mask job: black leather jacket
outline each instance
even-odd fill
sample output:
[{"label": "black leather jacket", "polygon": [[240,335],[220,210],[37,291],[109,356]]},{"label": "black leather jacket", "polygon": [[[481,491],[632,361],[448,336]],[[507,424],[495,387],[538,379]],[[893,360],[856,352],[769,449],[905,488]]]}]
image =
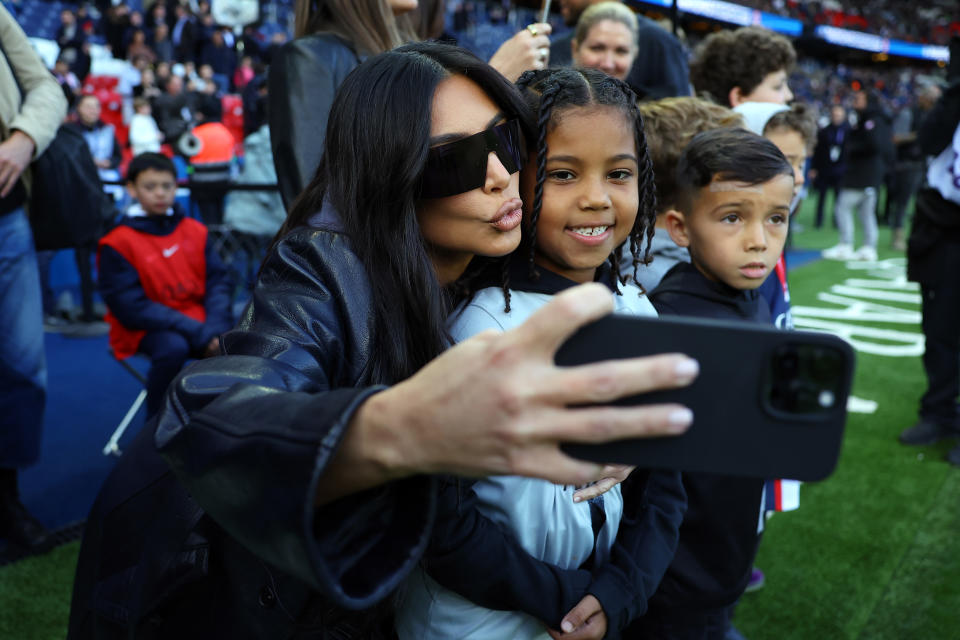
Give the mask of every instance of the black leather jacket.
[{"label": "black leather jacket", "polygon": [[337,90],[347,76],[365,57],[356,52],[349,42],[331,33],[318,33],[296,39],[281,47],[271,65],[268,77],[268,113],[273,155],[281,195],[287,208],[312,179],[323,151],[328,117]]},{"label": "black leather jacket", "polygon": [[436,509],[434,481],[420,476],[356,494],[320,508],[313,506],[317,484],[355,409],[379,388],[367,370],[372,322],[369,286],[365,270],[334,222],[321,214],[283,240],[266,261],[251,302],[237,328],[221,338],[225,356],[195,362],[176,379],[155,427],[146,427],[106,482],[91,513],[80,556],[70,622],[70,638],[346,638],[376,635],[361,626],[376,616],[346,611],[369,609],[392,593],[419,559],[426,545]]}]

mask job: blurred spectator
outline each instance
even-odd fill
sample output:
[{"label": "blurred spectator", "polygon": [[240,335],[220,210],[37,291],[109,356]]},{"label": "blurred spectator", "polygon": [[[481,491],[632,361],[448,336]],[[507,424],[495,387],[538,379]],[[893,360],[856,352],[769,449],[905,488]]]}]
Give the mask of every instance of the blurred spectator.
[{"label": "blurred spectator", "polygon": [[210,65],[213,70],[213,77],[217,84],[221,93],[227,91],[237,65],[236,51],[224,41],[224,32],[218,29],[213,31],[210,37],[210,41],[205,44],[201,52],[199,61],[201,65]]},{"label": "blurred spectator", "polygon": [[147,30],[151,34],[151,39],[156,40],[156,31],[161,25],[169,29],[166,12],[166,6],[163,1],[157,1],[150,7],[145,25]]},{"label": "blurred spectator", "polygon": [[60,25],[56,34],[56,40],[60,50],[58,56],[64,58],[71,66],[76,60],[77,53],[85,40],[85,35],[77,23],[76,14],[70,9],[63,9],[60,14]]},{"label": "blurred spectator", "polygon": [[152,48],[156,55],[156,60],[171,62],[174,58],[174,47],[172,42],[169,38],[169,27],[164,23],[159,23],[153,31]]},{"label": "blurred spectator", "polygon": [[127,50],[128,59],[132,61],[134,58],[139,57],[145,59],[149,64],[153,64],[157,58],[156,54],[146,41],[146,34],[144,30],[135,28],[132,32],[130,41]]},{"label": "blurred spectator", "polygon": [[[817,141],[813,157],[810,175],[819,193],[817,203],[815,222],[815,227],[820,228],[823,223],[825,201],[828,191],[833,191],[835,209],[840,183],[845,170],[844,145],[850,128],[847,118],[847,113],[843,106],[835,105],[831,108],[830,123],[818,132]],[[830,218],[836,223],[835,213]]]},{"label": "blurred spectator", "polygon": [[129,143],[133,157],[145,152],[159,152],[164,138],[152,116],[151,104],[146,97],[136,97],[133,102],[134,113],[130,120],[129,133]]},{"label": "blurred spectator", "polygon": [[63,91],[64,95],[67,100],[68,106],[72,108],[81,90],[81,83],[75,74],[70,70],[68,62],[62,58],[58,58],[54,66],[52,73]]},{"label": "blurred spectator", "polygon": [[130,25],[130,9],[128,5],[124,4],[118,4],[109,7],[106,12],[104,23],[104,35],[107,43],[111,50],[113,56],[119,59],[127,59],[125,34]]},{"label": "blurred spectator", "polygon": [[188,94],[184,92],[183,78],[172,74],[166,84],[165,92],[156,99],[153,106],[156,120],[168,143],[175,144],[179,137],[188,130],[193,120],[193,102]]},{"label": "blurred spectator", "polygon": [[198,35],[198,26],[193,15],[185,4],[176,4],[175,9],[176,20],[171,33],[171,39],[175,52],[175,59],[179,61],[194,61],[196,54]]},{"label": "blurred spectator", "polygon": [[190,158],[191,173],[190,178],[191,197],[199,210],[202,219],[206,225],[222,225],[224,200],[229,185],[234,157],[234,149],[236,142],[231,132],[220,122],[212,121],[194,127],[192,133],[199,141],[200,151]]},{"label": "blurred spectator", "polygon": [[576,27],[572,44],[573,62],[575,66],[598,69],[615,78],[625,81],[637,55],[637,19],[632,11],[618,2],[602,2],[586,9],[581,15]]},{"label": "blurred spectator", "polygon": [[152,102],[163,93],[158,85],[154,70],[150,67],[146,67],[140,73],[140,83],[133,88],[132,94],[135,98],[140,97],[144,98]]},{"label": "blurred spectator", "polygon": [[[874,93],[860,90],[854,97],[855,121],[846,139],[846,170],[841,181],[841,189],[835,208],[840,237],[837,245],[823,251],[823,257],[830,259],[875,261],[877,257],[877,227],[876,206],[878,189],[883,177],[888,147],[892,147],[892,131],[888,116],[883,112]],[[853,250],[854,238],[853,214],[855,208],[863,228],[863,243],[857,251]]]},{"label": "blurred spectator", "polygon": [[194,91],[190,93],[190,100],[193,109],[194,121],[199,123],[204,122],[217,122],[221,120],[222,116],[222,105],[218,90],[217,84],[211,80],[205,80],[200,91]]},{"label": "blurred spectator", "polygon": [[171,69],[171,64],[166,62],[158,62],[155,69],[156,84],[162,89],[166,87],[167,83],[172,76]]},{"label": "blurred spectator", "polygon": [[893,124],[893,131],[897,157],[892,188],[887,194],[888,218],[892,231],[892,248],[899,251],[906,251],[906,243],[903,229],[908,203],[922,183],[926,168],[925,155],[917,140],[917,131],[922,120],[937,102],[941,95],[941,90],[935,85],[927,85],[919,89],[915,105],[911,108],[900,110]]},{"label": "blurred spectator", "polygon": [[86,141],[102,181],[118,181],[120,177],[117,170],[122,158],[121,148],[116,138],[114,125],[103,122],[100,118],[102,109],[100,101],[96,96],[87,94],[81,97],[78,101],[76,107],[77,120],[71,124],[79,131]]},{"label": "blurred spectator", "polygon": [[[145,29],[142,13],[138,11],[131,11],[128,16],[129,22],[123,36],[123,45],[125,52],[129,45],[135,31]],[[128,60],[131,56],[127,55]]]},{"label": "blurred spectator", "polygon": [[256,74],[253,68],[253,59],[249,56],[244,55],[241,59],[239,64],[233,75],[232,83],[234,91],[241,92]]},{"label": "blurred spectator", "polygon": [[229,80],[215,74],[212,66],[208,64],[202,64],[199,68],[197,76],[199,81],[197,89],[201,91],[207,91],[206,85],[213,85],[213,94],[219,97],[228,89]]}]

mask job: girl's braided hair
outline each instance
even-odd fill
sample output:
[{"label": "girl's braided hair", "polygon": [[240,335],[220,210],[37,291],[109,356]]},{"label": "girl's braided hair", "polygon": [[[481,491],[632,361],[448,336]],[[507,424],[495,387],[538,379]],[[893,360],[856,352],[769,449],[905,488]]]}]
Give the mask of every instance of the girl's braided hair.
[{"label": "girl's braided hair", "polygon": [[[536,180],[532,210],[528,221],[523,230],[524,237],[521,246],[527,253],[531,279],[540,277],[534,263],[538,221],[543,203],[544,184],[546,180],[547,136],[550,130],[557,125],[557,118],[563,110],[575,107],[607,106],[619,109],[634,126],[634,137],[638,160],[639,210],[627,241],[609,256],[612,287],[619,292],[619,284],[627,282],[628,277],[620,275],[620,258],[622,251],[629,247],[633,282],[644,292],[643,287],[637,279],[639,265],[650,263],[650,242],[655,232],[656,200],[653,169],[646,141],[642,116],[638,108],[636,95],[625,82],[593,69],[559,68],[525,72],[517,82],[535,118],[526,128],[536,132]],[[509,313],[510,305],[508,259],[502,262],[502,283],[505,299],[505,311]]]}]

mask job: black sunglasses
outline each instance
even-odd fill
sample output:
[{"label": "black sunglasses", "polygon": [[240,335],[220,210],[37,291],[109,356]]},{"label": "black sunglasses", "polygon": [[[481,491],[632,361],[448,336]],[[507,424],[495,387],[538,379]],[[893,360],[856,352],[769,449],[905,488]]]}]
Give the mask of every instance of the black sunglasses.
[{"label": "black sunglasses", "polygon": [[486,176],[489,152],[494,152],[508,172],[512,174],[522,169],[526,160],[525,142],[518,119],[513,119],[457,141],[437,146],[430,149],[421,180],[419,198],[439,198],[463,193],[483,186]]}]

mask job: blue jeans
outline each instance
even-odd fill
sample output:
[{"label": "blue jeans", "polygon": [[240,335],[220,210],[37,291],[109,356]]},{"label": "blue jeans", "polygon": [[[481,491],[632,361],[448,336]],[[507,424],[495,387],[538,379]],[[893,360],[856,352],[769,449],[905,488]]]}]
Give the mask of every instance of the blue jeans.
[{"label": "blue jeans", "polygon": [[0,468],[20,468],[33,464],[39,457],[47,378],[42,321],[41,292],[32,232],[25,212],[22,208],[0,216]]}]

